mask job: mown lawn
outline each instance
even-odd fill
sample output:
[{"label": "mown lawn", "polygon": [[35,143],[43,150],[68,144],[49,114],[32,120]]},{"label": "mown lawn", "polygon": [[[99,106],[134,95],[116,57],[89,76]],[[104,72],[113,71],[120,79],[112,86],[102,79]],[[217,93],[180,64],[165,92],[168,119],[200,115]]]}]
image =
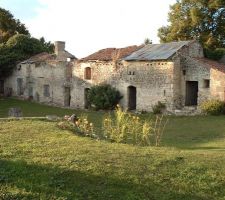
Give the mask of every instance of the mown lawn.
[{"label": "mown lawn", "polygon": [[[162,147],[142,147],[123,144],[117,144],[78,136],[68,131],[58,129],[55,122],[36,120],[0,121],[0,199],[76,199],[81,200],[92,199],[99,200],[117,199],[164,200],[170,199],[199,200],[225,200],[225,117],[198,116],[200,117],[169,117],[169,122],[162,141]],[[48,114],[56,114],[60,116],[73,113],[82,114],[80,111],[49,107],[29,102],[25,102],[12,99],[0,100],[0,117],[7,116],[8,107],[17,106],[21,107],[25,116],[44,116]],[[99,127],[104,112],[87,112],[91,121]],[[146,118],[155,116],[147,114],[140,117]]]}]

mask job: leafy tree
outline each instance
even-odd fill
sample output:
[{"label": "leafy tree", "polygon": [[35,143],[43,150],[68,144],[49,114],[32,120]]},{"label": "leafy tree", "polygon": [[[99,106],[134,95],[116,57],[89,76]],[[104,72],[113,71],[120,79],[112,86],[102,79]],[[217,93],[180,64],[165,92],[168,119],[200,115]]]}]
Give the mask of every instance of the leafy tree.
[{"label": "leafy tree", "polygon": [[150,38],[145,38],[144,43],[144,45],[152,44],[152,40],[148,39]]},{"label": "leafy tree", "polygon": [[93,106],[96,110],[103,109],[113,109],[118,103],[122,97],[119,92],[116,89],[109,85],[99,85],[97,86],[93,86],[89,91],[87,95],[87,99],[91,106]]},{"label": "leafy tree", "polygon": [[16,66],[17,62],[27,59],[32,56],[39,53],[44,52],[51,52],[51,49],[48,49],[45,42],[44,43],[39,40],[35,38],[29,37],[31,36],[21,34],[17,34],[12,37],[4,44],[0,44],[0,77],[6,77],[10,75],[14,67]]},{"label": "leafy tree", "polygon": [[29,31],[26,29],[25,25],[20,22],[19,20],[14,18],[12,14],[8,11],[2,8],[0,8],[0,43],[6,42],[8,39],[14,35],[19,33],[20,34],[29,35]]},{"label": "leafy tree", "polygon": [[209,51],[215,50],[217,48],[225,48],[225,0],[178,0],[175,4],[170,7],[170,9],[168,21],[170,22],[170,25],[161,27],[158,31],[158,35],[162,43],[163,42],[197,39],[202,43],[203,47]]}]

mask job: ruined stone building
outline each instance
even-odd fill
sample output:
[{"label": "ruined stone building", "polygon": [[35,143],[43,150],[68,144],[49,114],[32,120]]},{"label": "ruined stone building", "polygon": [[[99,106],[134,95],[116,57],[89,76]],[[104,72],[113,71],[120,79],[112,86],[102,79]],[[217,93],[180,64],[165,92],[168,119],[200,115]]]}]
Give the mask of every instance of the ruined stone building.
[{"label": "ruined stone building", "polygon": [[40,54],[18,64],[11,77],[4,81],[4,92],[11,91],[12,95],[33,99],[36,101],[42,102],[75,108],[87,108],[88,104],[86,100],[87,93],[93,85],[102,84],[109,84],[118,89],[123,97],[120,103],[123,108],[151,111],[153,106],[159,101],[165,103],[168,111],[173,112],[190,107],[195,108],[203,102],[209,99],[216,99],[225,100],[225,64],[206,59],[203,55],[203,50],[200,44],[195,41],[182,41],[162,44],[152,44],[140,46],[132,46],[118,49],[114,48],[103,49],[85,58],[78,60],[66,51],[64,42],[56,42],[56,52],[52,55],[45,53]]},{"label": "ruined stone building", "polygon": [[32,57],[18,64],[10,77],[5,80],[4,84],[5,90],[5,94],[9,95],[22,97],[28,99],[32,99],[38,102],[49,103],[49,104],[69,106],[70,96],[71,79],[72,65],[71,60],[77,59],[73,55],[65,51],[65,42],[55,42],[55,54],[51,54],[43,52]]}]

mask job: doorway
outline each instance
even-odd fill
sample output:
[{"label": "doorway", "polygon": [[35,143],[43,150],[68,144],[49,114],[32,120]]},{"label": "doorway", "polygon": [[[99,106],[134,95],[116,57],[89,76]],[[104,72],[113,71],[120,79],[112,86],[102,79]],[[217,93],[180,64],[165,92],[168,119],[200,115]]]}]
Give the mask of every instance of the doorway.
[{"label": "doorway", "polygon": [[133,86],[129,86],[128,89],[128,110],[136,110],[136,87]]},{"label": "doorway", "polygon": [[4,94],[4,80],[0,80],[0,94]]},{"label": "doorway", "polygon": [[66,107],[70,107],[71,97],[71,93],[70,95],[71,90],[70,92],[70,87],[65,87],[64,92],[64,106]]},{"label": "doorway", "polygon": [[186,95],[185,106],[196,106],[198,102],[198,81],[186,81]]},{"label": "doorway", "polygon": [[90,90],[90,88],[85,88],[84,93],[84,105],[85,109],[88,109],[90,106],[90,102],[88,100],[88,94]]},{"label": "doorway", "polygon": [[21,78],[17,78],[17,95],[23,95],[23,79]]}]

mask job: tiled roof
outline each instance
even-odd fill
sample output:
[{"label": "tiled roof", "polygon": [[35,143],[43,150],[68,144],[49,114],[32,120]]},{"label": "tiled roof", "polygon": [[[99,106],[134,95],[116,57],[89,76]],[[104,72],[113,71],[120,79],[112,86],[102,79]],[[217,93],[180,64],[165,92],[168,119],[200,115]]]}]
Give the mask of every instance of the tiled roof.
[{"label": "tiled roof", "polygon": [[23,63],[28,63],[41,62],[49,60],[55,60],[56,57],[55,54],[50,54],[46,52],[41,52],[43,53],[40,53],[31,57],[28,59],[22,62]]},{"label": "tiled roof", "polygon": [[99,51],[88,56],[84,58],[80,59],[80,61],[92,61],[96,60],[103,61],[110,61],[114,60],[121,59],[129,55],[135,51],[139,50],[139,49],[144,46],[138,46],[134,45],[136,46],[130,46],[123,48],[110,48],[99,50]]},{"label": "tiled roof", "polygon": [[193,58],[196,60],[206,65],[211,68],[212,68],[225,72],[225,64],[212,60],[205,58]]},{"label": "tiled roof", "polygon": [[172,56],[180,49],[184,46],[189,44],[192,41],[177,41],[179,42],[174,42],[158,44],[150,44],[146,45],[142,48],[137,51],[134,52],[130,55],[125,58],[125,60],[130,61],[143,61],[162,60],[166,60],[170,58]]}]

